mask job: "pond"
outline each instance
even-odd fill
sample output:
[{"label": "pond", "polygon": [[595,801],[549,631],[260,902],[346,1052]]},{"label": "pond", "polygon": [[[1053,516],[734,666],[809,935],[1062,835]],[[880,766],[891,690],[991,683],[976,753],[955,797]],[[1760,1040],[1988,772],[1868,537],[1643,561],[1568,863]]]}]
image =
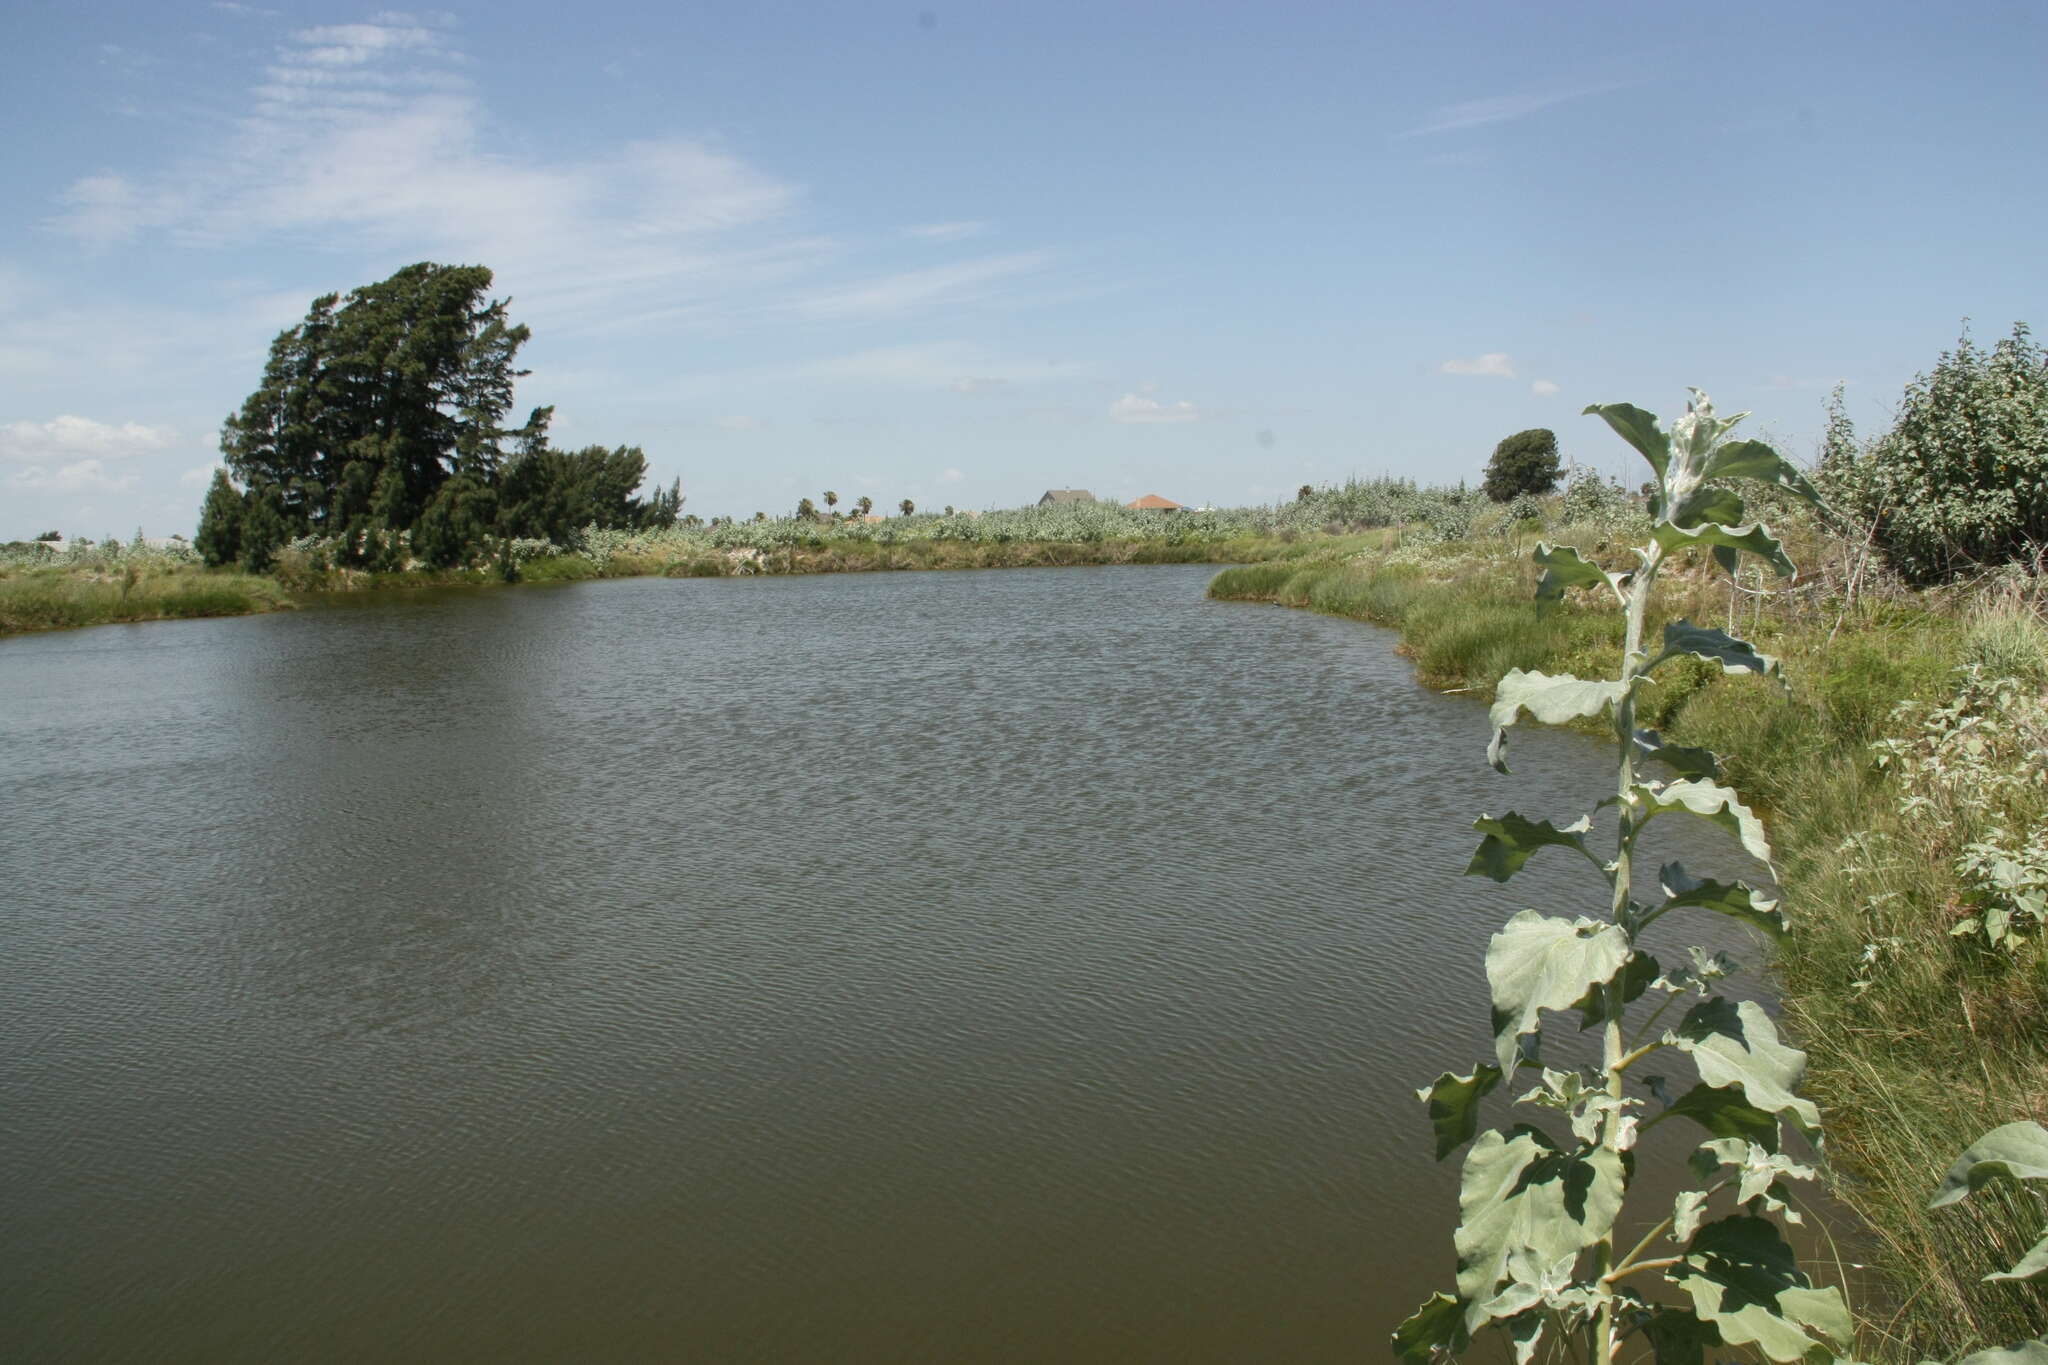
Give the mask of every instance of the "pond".
[{"label": "pond", "polygon": [[[601,583],[381,598],[351,609],[77,632],[0,642],[1,1150],[8,1170],[0,1354],[11,1360],[1337,1361],[1379,1357],[1392,1326],[1451,1277],[1456,1162],[1435,1165],[1414,1087],[1487,1056],[1483,945],[1515,909],[1590,909],[1599,888],[1560,857],[1505,888],[1462,876],[1480,812],[1574,817],[1612,784],[1605,750],[1571,734],[1523,734],[1512,779],[1486,769],[1484,707],[1419,689],[1385,632],[1304,613],[1205,600],[1206,566]],[[1714,830],[1708,867],[1741,866]]]}]

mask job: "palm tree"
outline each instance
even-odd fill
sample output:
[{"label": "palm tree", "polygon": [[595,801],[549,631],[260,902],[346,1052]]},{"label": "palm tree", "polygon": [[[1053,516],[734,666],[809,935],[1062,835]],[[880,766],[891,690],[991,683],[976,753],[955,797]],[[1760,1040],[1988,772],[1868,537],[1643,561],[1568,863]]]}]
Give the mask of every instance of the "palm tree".
[{"label": "palm tree", "polygon": [[872,513],[873,499],[864,495],[858,499],[856,506],[859,515],[864,518]]},{"label": "palm tree", "polygon": [[828,510],[836,508],[838,500],[838,495],[835,491],[827,490],[823,494],[823,500]]},{"label": "palm tree", "polygon": [[904,498],[899,505],[902,516],[908,517],[913,514],[915,510],[914,502],[908,498]]},{"label": "palm tree", "polygon": [[801,498],[795,514],[796,519],[804,521],[816,521],[818,516],[815,506],[809,498]]}]

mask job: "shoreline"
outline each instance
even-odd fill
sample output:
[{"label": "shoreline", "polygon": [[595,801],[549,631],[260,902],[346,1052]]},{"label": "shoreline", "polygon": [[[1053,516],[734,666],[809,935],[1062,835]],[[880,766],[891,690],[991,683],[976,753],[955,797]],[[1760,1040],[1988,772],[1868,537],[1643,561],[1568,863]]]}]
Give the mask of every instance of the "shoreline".
[{"label": "shoreline", "polygon": [[[2048,1331],[2048,1303],[2019,1287],[1980,1281],[2038,1237],[2038,1212],[2015,1203],[2002,1211],[1924,1208],[1953,1157],[1994,1126],[2048,1112],[2048,967],[2038,940],[2004,961],[1954,937],[1967,897],[1939,843],[1969,836],[1900,815],[1895,782],[1872,762],[1872,744],[1912,727],[1894,714],[1899,704],[1941,705],[1955,696],[1957,670],[1980,646],[1984,604],[1961,594],[1928,594],[1850,607],[1824,598],[1740,622],[1757,644],[1782,657],[1790,686],[1781,693],[1704,668],[1672,674],[1645,705],[1643,721],[1675,741],[1723,753],[1730,782],[1766,816],[1778,857],[1778,878],[1794,927],[1766,967],[1794,1041],[1808,1053],[1806,1092],[1822,1106],[1828,1139],[1828,1189],[1866,1225],[1886,1302],[1855,1304],[1868,1359],[1952,1358],[1963,1351]],[[1567,604],[1540,614],[1526,548],[1496,541],[1337,562],[1258,564],[1225,570],[1210,584],[1210,597],[1312,610],[1393,629],[1422,684],[1487,700],[1510,667],[1604,677],[1619,640],[1614,615]],[[1713,622],[1732,607],[1725,584],[1701,571],[1676,584],[1663,616]],[[2048,656],[2032,684],[2048,698]]]}]

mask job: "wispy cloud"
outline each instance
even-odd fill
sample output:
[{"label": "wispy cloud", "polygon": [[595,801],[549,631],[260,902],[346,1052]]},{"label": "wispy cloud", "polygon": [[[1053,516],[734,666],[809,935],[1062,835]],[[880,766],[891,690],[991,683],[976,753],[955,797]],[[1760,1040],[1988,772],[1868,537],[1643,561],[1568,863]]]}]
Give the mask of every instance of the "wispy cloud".
[{"label": "wispy cloud", "polygon": [[902,230],[904,235],[917,239],[940,242],[953,241],[983,235],[991,226],[987,221],[961,220],[909,226]]},{"label": "wispy cloud", "polygon": [[1448,359],[1440,364],[1439,371],[1444,374],[1497,377],[1512,379],[1517,377],[1511,357],[1506,353],[1486,353],[1476,357]]},{"label": "wispy cloud", "polygon": [[1639,80],[1605,82],[1542,92],[1490,96],[1453,103],[1436,109],[1419,125],[1396,134],[1397,138],[1421,137],[1521,119],[1558,105],[1639,85]]},{"label": "wispy cloud", "polygon": [[126,489],[135,481],[132,475],[115,476],[108,473],[100,459],[86,459],[51,470],[38,466],[30,466],[15,473],[9,481],[12,486],[25,490],[64,493],[89,492],[118,492]]},{"label": "wispy cloud", "polygon": [[19,421],[0,426],[0,462],[37,464],[85,459],[118,459],[144,454],[170,445],[175,437],[169,429],[130,422],[117,425],[65,414],[45,422]]},{"label": "wispy cloud", "polygon": [[1532,393],[1538,396],[1552,396],[1561,391],[1556,383],[1546,379],[1538,379],[1533,381],[1530,387]]},{"label": "wispy cloud", "polygon": [[813,319],[844,319],[894,316],[925,307],[974,303],[991,297],[998,283],[1043,270],[1052,261],[1051,253],[1043,251],[1008,254],[908,272],[819,291],[791,300],[790,310]]},{"label": "wispy cloud", "polygon": [[1200,412],[1193,403],[1183,400],[1169,404],[1135,393],[1127,393],[1111,404],[1109,413],[1111,421],[1127,424],[1160,424],[1193,422],[1199,420]]}]

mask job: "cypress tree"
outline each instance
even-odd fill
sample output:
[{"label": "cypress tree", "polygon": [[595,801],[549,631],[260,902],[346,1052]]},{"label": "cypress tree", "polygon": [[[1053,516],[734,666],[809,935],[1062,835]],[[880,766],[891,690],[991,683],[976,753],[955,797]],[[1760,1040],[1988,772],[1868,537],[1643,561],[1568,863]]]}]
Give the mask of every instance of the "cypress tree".
[{"label": "cypress tree", "polygon": [[204,501],[194,544],[206,564],[216,567],[233,562],[240,556],[243,499],[230,482],[225,470],[217,470]]}]

